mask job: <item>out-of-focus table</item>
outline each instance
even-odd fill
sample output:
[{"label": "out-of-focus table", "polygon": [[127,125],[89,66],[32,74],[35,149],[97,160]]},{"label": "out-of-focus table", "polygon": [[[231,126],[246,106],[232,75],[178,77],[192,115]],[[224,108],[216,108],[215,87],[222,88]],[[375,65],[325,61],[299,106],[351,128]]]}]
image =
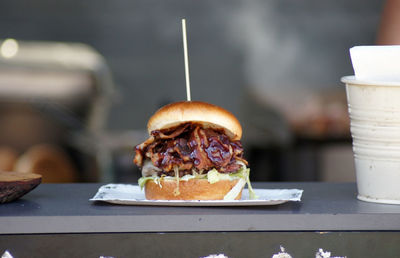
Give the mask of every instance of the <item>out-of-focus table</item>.
[{"label": "out-of-focus table", "polygon": [[356,199],[356,186],[352,183],[254,183],[255,188],[297,188],[304,189],[302,202],[291,202],[274,206],[242,207],[165,207],[112,205],[104,203],[93,203],[88,201],[96,192],[101,184],[43,184],[17,202],[0,205],[0,253],[7,249],[16,257],[97,257],[101,256],[128,257],[200,257],[215,253],[224,253],[231,257],[269,257],[278,252],[281,244],[294,257],[313,257],[318,248],[331,251],[333,255],[340,255],[350,257],[395,257],[400,255],[400,206],[361,202]]}]

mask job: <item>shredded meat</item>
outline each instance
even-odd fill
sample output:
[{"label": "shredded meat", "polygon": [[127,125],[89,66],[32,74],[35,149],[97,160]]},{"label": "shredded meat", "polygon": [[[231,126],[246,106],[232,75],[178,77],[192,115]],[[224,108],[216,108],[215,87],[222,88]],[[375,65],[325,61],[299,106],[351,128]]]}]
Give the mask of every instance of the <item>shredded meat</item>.
[{"label": "shredded meat", "polygon": [[159,130],[151,132],[151,137],[143,143],[136,146],[135,150],[136,154],[134,161],[137,166],[142,167],[145,159],[149,159],[155,167],[160,169],[159,175],[174,175],[174,166],[179,167],[179,172],[180,176],[194,172],[200,173],[215,168],[222,173],[229,173],[237,171],[242,166],[236,162],[240,161],[247,165],[247,161],[243,157],[243,149],[240,141],[230,141],[228,137],[221,131],[210,129],[203,129],[200,125],[193,123],[187,123],[178,127],[164,131]]}]

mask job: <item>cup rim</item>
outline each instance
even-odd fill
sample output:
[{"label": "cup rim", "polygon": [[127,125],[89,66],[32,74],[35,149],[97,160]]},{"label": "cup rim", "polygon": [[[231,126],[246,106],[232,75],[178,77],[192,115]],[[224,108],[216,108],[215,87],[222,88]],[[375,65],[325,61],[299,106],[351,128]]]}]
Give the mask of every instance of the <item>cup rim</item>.
[{"label": "cup rim", "polygon": [[361,85],[369,85],[378,86],[376,85],[385,86],[396,86],[400,87],[400,82],[389,81],[385,81],[369,80],[368,81],[364,80],[359,80],[353,75],[349,76],[345,76],[341,78],[341,82],[342,82],[346,84]]}]

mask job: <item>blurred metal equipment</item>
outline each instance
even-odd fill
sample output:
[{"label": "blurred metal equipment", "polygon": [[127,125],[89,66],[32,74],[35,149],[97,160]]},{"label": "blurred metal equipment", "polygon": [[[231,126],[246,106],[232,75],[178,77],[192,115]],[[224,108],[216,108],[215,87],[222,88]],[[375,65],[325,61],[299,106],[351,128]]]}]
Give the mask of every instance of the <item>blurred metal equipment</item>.
[{"label": "blurred metal equipment", "polygon": [[87,45],[79,43],[46,42],[34,41],[20,41],[13,39],[0,40],[0,124],[0,145],[13,148],[21,154],[36,145],[45,144],[50,144],[61,147],[70,157],[78,171],[78,181],[110,181],[113,177],[110,168],[111,155],[106,146],[102,146],[101,139],[114,87],[112,76],[104,58],[95,50]]}]

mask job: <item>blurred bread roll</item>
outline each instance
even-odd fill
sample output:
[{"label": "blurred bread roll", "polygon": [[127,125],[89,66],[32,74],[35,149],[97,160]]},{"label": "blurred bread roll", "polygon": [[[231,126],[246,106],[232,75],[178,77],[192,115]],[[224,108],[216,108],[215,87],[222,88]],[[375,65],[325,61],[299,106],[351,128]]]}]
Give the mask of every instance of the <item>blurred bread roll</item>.
[{"label": "blurred bread roll", "polygon": [[36,145],[30,148],[19,158],[14,167],[14,171],[26,173],[34,173],[42,175],[42,182],[47,183],[64,183],[75,182],[77,179],[77,172],[72,162],[66,153],[60,148],[56,146],[52,145],[44,144]]},{"label": "blurred bread roll", "polygon": [[10,147],[4,146],[0,146],[0,171],[12,171],[16,162],[18,158],[18,152],[12,148]]}]

